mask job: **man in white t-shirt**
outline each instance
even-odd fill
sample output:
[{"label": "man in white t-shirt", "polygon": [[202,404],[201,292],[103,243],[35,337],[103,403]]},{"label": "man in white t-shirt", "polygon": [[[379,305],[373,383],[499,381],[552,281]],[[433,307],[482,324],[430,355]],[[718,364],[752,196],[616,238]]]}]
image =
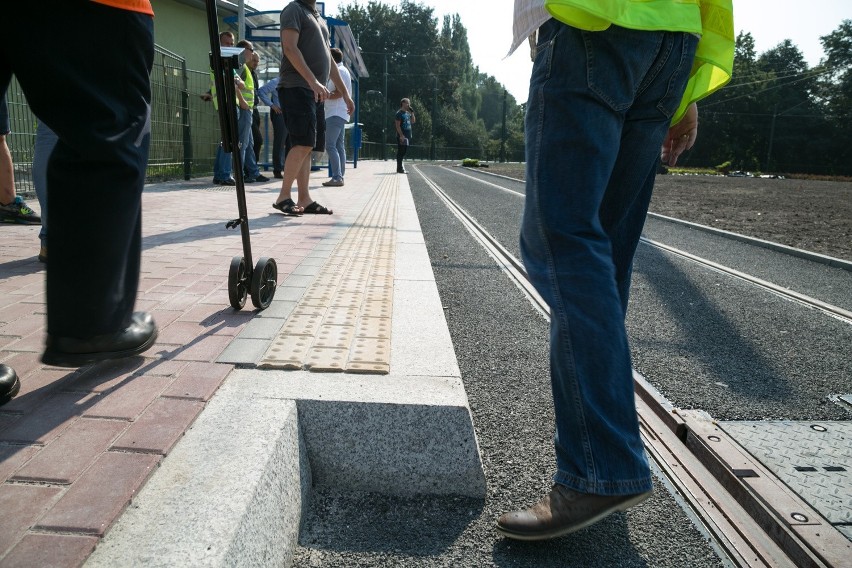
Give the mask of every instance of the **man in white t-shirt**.
[{"label": "man in white t-shirt", "polygon": [[[342,187],[344,183],[344,178],[346,158],[345,145],[345,126],[349,119],[349,114],[341,93],[334,90],[334,84],[330,80],[328,86],[330,94],[325,103],[326,131],[326,143],[325,148],[328,155],[331,179],[323,184],[323,186],[334,187]],[[342,80],[345,84],[348,91],[351,91],[351,76],[348,70],[342,63],[343,52],[337,48],[331,48],[332,57],[337,66]]]}]

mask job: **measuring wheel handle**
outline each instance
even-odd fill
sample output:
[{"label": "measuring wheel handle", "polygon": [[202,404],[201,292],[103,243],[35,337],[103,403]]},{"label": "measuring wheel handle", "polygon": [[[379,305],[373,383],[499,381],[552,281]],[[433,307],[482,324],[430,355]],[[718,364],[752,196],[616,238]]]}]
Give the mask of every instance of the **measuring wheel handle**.
[{"label": "measuring wheel handle", "polygon": [[245,304],[248,292],[247,269],[245,259],[239,255],[232,258],[229,272],[228,287],[229,298],[231,306],[236,310],[241,310]]},{"label": "measuring wheel handle", "polygon": [[260,310],[267,308],[270,304],[274,296],[277,285],[277,264],[273,258],[263,257],[258,260],[252,277],[251,288],[251,294],[253,305]]}]

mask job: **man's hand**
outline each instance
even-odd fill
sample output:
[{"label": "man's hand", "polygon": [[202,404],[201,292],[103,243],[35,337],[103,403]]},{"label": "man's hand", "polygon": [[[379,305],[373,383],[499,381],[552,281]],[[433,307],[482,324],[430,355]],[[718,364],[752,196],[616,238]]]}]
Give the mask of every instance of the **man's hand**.
[{"label": "man's hand", "polygon": [[324,85],[315,79],[312,85],[312,89],[314,93],[315,101],[316,103],[323,102],[329,97],[329,92],[325,85]]},{"label": "man's hand", "polygon": [[351,98],[348,93],[344,93],[343,98],[347,108],[347,112],[351,117],[354,113],[355,109],[354,101]]},{"label": "man's hand", "polygon": [[279,106],[275,105],[271,105],[271,110],[276,114],[282,114],[282,110]]},{"label": "man's hand", "polygon": [[670,128],[661,150],[661,157],[663,162],[671,167],[675,166],[680,155],[685,151],[691,149],[697,139],[698,119],[697,104],[693,103],[688,106],[685,114],[681,121]]}]

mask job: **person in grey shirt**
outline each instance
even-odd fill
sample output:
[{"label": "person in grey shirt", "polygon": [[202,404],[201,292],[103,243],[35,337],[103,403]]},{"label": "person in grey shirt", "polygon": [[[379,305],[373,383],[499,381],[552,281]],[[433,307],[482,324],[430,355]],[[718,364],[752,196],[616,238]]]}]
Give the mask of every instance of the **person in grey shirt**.
[{"label": "person in grey shirt", "polygon": [[[285,162],[281,192],[272,207],[288,215],[311,214],[332,214],[331,210],[312,200],[308,189],[311,160],[311,152],[315,149],[322,152],[325,145],[325,120],[323,103],[330,95],[326,85],[330,77],[337,90],[341,92],[349,113],[354,113],[354,103],[331,56],[328,27],[316,9],[316,0],[295,0],[283,8],[280,17],[282,46],[284,55],[280,67],[279,98],[283,106],[286,126],[289,134],[289,148]],[[290,196],[294,180],[298,189],[298,201],[294,202]]]}]

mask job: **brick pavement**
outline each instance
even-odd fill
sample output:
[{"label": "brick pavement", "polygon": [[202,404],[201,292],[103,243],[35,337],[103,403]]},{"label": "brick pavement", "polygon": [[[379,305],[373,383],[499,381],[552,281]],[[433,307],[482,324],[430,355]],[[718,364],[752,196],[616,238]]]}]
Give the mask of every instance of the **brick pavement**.
[{"label": "brick pavement", "polygon": [[[142,356],[70,370],[43,366],[39,361],[45,334],[44,266],[37,261],[39,227],[0,226],[0,360],[15,368],[23,383],[19,395],[0,409],[0,566],[36,565],[75,566],[81,564],[204,408],[234,366],[215,362],[227,347],[257,314],[249,301],[240,313],[229,307],[227,281],[231,257],[243,254],[239,230],[225,229],[225,222],[238,216],[234,190],[210,185],[208,179],[148,185],[143,197],[143,259],[137,309],[151,311],[161,331],[156,346]],[[336,211],[332,216],[285,217],[270,208],[280,186],[277,181],[246,186],[253,260],[269,255],[277,261],[279,283],[291,273],[325,235],[356,218],[365,204],[364,192],[373,192],[384,174],[392,175],[392,162],[361,162],[357,169],[349,169],[345,188],[320,188],[326,172],[312,173],[312,197]]]}]

